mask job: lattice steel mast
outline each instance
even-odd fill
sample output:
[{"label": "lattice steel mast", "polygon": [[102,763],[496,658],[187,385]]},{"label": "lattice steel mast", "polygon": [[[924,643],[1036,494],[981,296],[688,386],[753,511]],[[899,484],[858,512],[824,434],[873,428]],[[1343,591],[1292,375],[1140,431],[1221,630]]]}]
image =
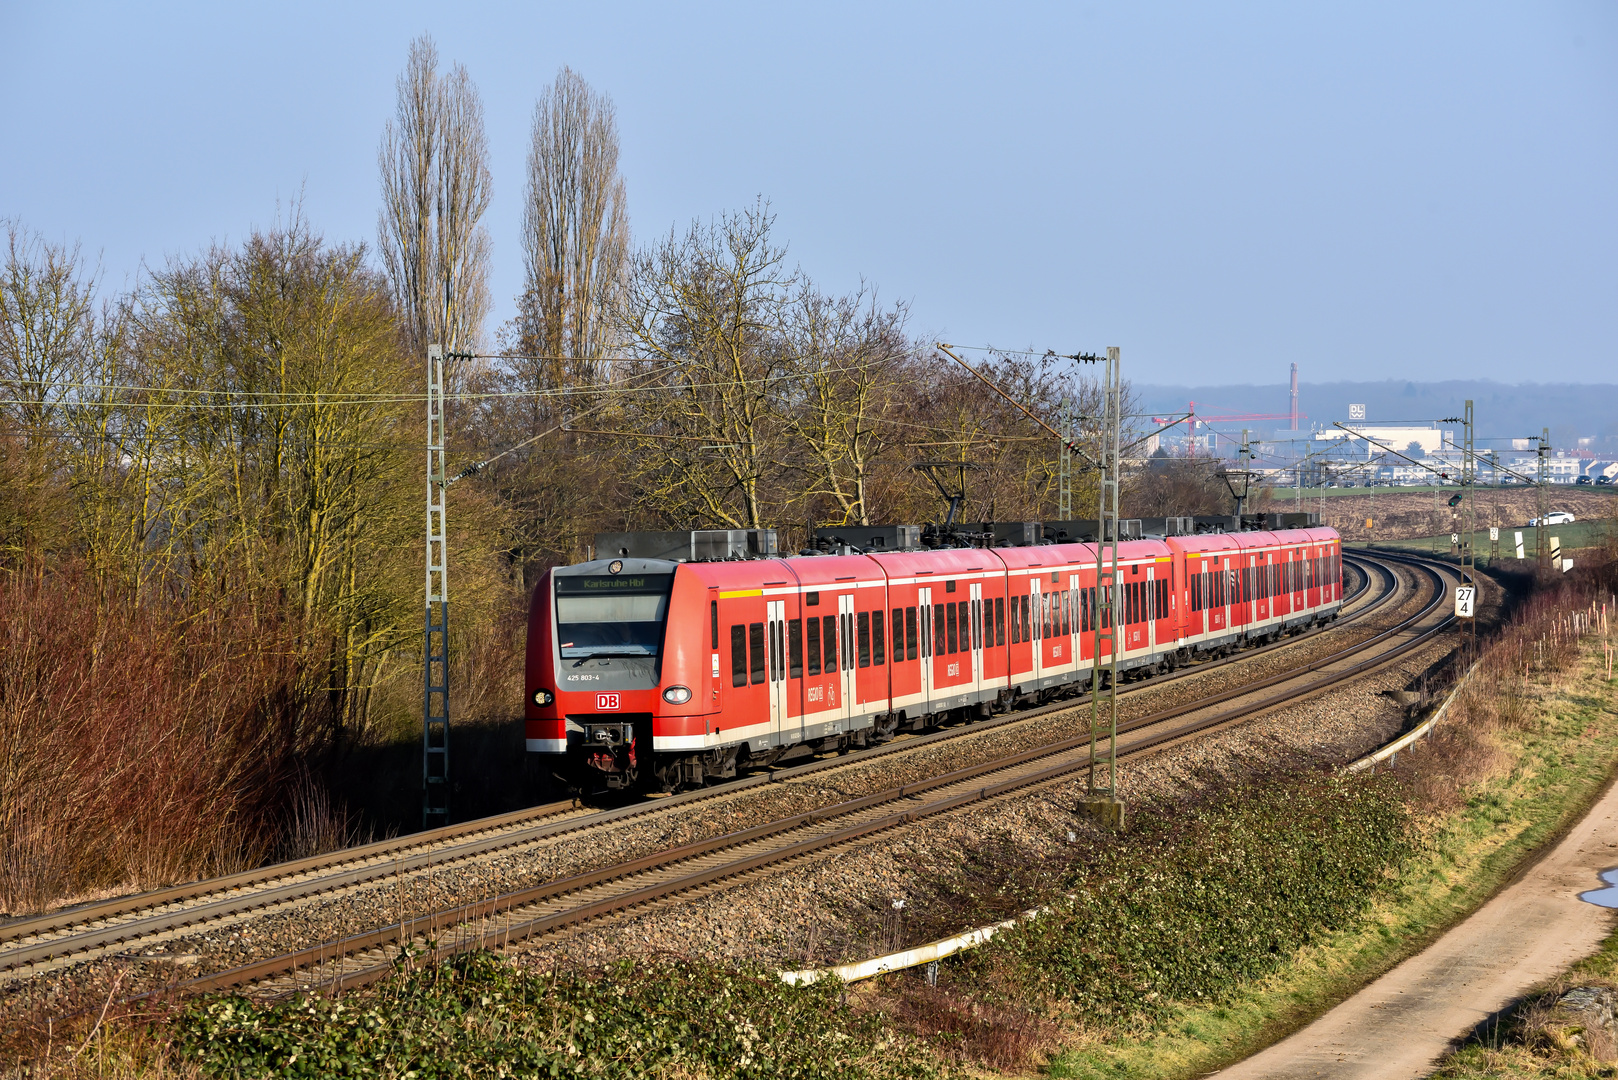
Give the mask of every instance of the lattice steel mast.
[{"label": "lattice steel mast", "polygon": [[[1479,477],[1474,456],[1474,401],[1467,398],[1464,410],[1464,443],[1462,473],[1462,522],[1460,560],[1462,569],[1463,582],[1476,586],[1478,580],[1475,555],[1476,503],[1474,488]],[[1476,617],[1468,620],[1468,658],[1476,657]]]},{"label": "lattice steel mast", "polygon": [[449,823],[449,709],[447,552],[445,502],[447,465],[445,447],[445,356],[441,345],[429,345],[427,376],[427,441],[423,735],[423,828]]},{"label": "lattice steel mast", "polygon": [[1096,462],[1099,471],[1098,510],[1097,576],[1092,616],[1094,647],[1092,667],[1090,748],[1086,808],[1104,822],[1118,828],[1123,826],[1123,804],[1117,794],[1117,662],[1115,612],[1117,603],[1121,418],[1120,348],[1108,347],[1105,361],[1102,408]]},{"label": "lattice steel mast", "polygon": [[1546,519],[1548,515],[1548,487],[1550,480],[1548,451],[1550,444],[1548,427],[1544,427],[1538,443],[1537,464],[1537,497],[1538,513],[1535,534],[1537,566],[1541,574],[1550,568],[1550,550]]}]

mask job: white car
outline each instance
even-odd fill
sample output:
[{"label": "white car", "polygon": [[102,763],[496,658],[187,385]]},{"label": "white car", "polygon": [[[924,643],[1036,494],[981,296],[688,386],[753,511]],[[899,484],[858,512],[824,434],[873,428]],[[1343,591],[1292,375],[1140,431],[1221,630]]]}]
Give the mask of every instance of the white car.
[{"label": "white car", "polygon": [[[1544,524],[1548,526],[1572,523],[1576,520],[1572,513],[1559,511],[1550,513],[1544,518]],[[1528,522],[1529,527],[1537,527],[1540,523],[1540,519],[1536,518]]]}]

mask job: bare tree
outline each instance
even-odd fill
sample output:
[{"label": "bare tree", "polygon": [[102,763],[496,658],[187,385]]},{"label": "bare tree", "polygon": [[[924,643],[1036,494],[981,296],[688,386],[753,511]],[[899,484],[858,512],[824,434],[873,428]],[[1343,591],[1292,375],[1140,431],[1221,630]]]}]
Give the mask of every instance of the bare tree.
[{"label": "bare tree", "polygon": [[[598,381],[597,362],[611,352],[614,336],[611,308],[621,289],[628,251],[628,227],[624,184],[618,172],[618,140],[612,100],[594,92],[580,75],[565,66],[536,104],[533,118],[524,217],[525,290],[520,317],[525,350],[549,359],[544,378],[554,387],[573,380]],[[572,361],[568,371],[560,357]]]},{"label": "bare tree", "polygon": [[488,234],[479,224],[490,199],[490,177],[481,101],[465,69],[458,64],[440,78],[437,49],[428,35],[413,41],[405,70],[398,80],[397,117],[386,125],[379,153],[383,206],[379,214],[379,246],[392,288],[418,353],[434,341],[453,351],[475,346],[490,305],[487,282]]},{"label": "bare tree", "polygon": [[910,345],[903,335],[906,307],[878,308],[875,292],[864,287],[845,297],[829,297],[805,282],[792,306],[784,339],[797,380],[787,412],[787,424],[801,450],[802,469],[808,480],[802,496],[813,504],[822,502],[837,524],[871,524],[867,490],[872,465],[892,442],[905,439],[891,422],[901,399],[896,362],[910,355]]},{"label": "bare tree", "polygon": [[647,440],[646,452],[635,457],[642,504],[672,522],[705,521],[732,527],[767,526],[768,499],[778,485],[767,481],[778,465],[780,395],[789,373],[781,336],[800,277],[785,268],[785,249],[770,242],[773,217],[763,203],[708,225],[694,224],[684,238],[674,234],[636,258],[623,314],[623,328],[631,348],[661,375],[658,391],[634,395],[634,432]]},{"label": "bare tree", "polygon": [[84,275],[79,247],[52,244],[13,221],[5,222],[6,248],[0,270],[0,385],[14,404],[3,407],[16,417],[32,451],[41,451],[60,402],[73,394],[76,375],[92,350],[94,280]]}]

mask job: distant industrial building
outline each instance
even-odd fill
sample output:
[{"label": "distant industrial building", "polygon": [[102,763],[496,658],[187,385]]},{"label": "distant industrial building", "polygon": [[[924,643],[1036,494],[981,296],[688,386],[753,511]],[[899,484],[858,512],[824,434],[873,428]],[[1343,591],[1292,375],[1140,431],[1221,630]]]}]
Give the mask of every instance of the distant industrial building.
[{"label": "distant industrial building", "polygon": [[1377,426],[1356,424],[1349,425],[1347,430],[1340,428],[1316,432],[1315,437],[1321,440],[1348,439],[1363,438],[1376,441],[1401,453],[1405,453],[1412,442],[1418,444],[1423,454],[1438,453],[1446,444],[1453,443],[1447,430],[1426,426]]}]

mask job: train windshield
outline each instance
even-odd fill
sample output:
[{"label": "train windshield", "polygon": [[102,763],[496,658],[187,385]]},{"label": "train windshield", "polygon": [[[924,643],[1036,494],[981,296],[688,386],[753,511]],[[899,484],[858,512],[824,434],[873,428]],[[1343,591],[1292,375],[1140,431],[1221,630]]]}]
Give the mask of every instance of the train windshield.
[{"label": "train windshield", "polygon": [[672,574],[569,576],[555,578],[557,627],[560,653],[563,658],[581,658],[606,655],[629,656],[654,656],[658,654],[673,578]]}]

